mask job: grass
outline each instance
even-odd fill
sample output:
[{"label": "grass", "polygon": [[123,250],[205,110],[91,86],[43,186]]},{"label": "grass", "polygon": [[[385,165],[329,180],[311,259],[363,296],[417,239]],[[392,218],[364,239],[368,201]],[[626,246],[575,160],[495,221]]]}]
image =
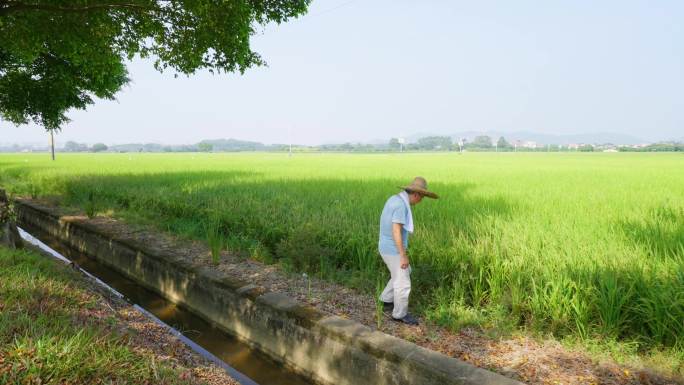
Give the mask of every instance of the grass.
[{"label": "grass", "polygon": [[116,319],[100,320],[89,317],[87,311],[98,306],[97,297],[89,293],[76,273],[43,257],[27,251],[12,251],[0,246],[0,384],[50,383],[71,384],[99,383],[122,384],[161,383],[170,384],[188,383],[179,379],[180,372],[156,361],[154,355],[136,351],[125,343],[112,327],[116,323]]},{"label": "grass", "polygon": [[217,265],[220,261],[220,254],[224,247],[225,242],[220,230],[219,225],[215,222],[208,225],[205,231],[207,235],[207,243],[209,246],[211,253],[212,262]]},{"label": "grass", "polygon": [[288,155],[255,153],[251,154],[65,154],[53,163],[43,154],[0,155],[0,184],[14,194],[60,196],[64,204],[107,213],[136,222],[150,223],[162,229],[196,239],[209,240],[250,257],[280,264],[291,270],[313,274],[374,293],[378,275],[387,274],[376,250],[378,219],[385,200],[416,175],[422,175],[443,198],[436,201],[427,200],[414,209],[416,232],[410,242],[410,257],[414,267],[412,303],[416,311],[455,330],[465,325],[532,330],[562,338],[611,341],[637,346],[636,351],[684,351],[684,176],[684,157],[680,154],[523,154],[505,153],[379,154],[375,155],[329,154]]}]

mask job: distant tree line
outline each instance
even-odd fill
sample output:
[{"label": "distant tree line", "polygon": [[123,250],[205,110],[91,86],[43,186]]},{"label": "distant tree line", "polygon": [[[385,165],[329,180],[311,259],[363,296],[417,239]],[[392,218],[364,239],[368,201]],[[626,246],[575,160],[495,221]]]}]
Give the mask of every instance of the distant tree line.
[{"label": "distant tree line", "polygon": [[527,142],[516,141],[512,143],[502,136],[495,140],[488,135],[475,136],[470,142],[466,139],[453,140],[448,136],[429,136],[421,138],[411,143],[401,144],[398,138],[391,138],[387,144],[356,144],[350,143],[309,147],[309,151],[369,152],[428,151],[461,151],[484,152],[488,151],[507,152],[570,152],[621,151],[648,152],[653,151],[684,151],[684,143],[674,142],[663,142],[640,147],[632,146],[622,146],[609,143],[597,144],[579,144],[571,145],[549,144],[531,144]]},{"label": "distant tree line", "polygon": [[[561,151],[566,152],[620,151],[625,152],[684,152],[684,143],[678,142],[664,142],[641,146],[619,146],[611,144],[579,144],[572,147],[553,144],[532,146],[527,142],[517,141],[513,143],[500,136],[495,142],[490,136],[482,135],[475,137],[470,141],[465,139],[453,140],[448,136],[427,136],[410,143],[401,143],[398,138],[392,138],[385,144],[349,143],[335,144],[327,144],[315,146],[280,144],[267,145],[259,142],[228,139],[204,140],[196,144],[184,145],[165,145],[154,143],[137,143],[114,145],[107,145],[103,143],[97,143],[90,146],[86,144],[69,141],[65,143],[62,150],[66,152],[241,152],[255,151],[278,152],[343,152],[356,153],[409,151],[413,152],[430,151],[460,151],[483,152],[489,151],[506,152],[557,152]],[[0,152],[18,152],[26,150],[36,150],[16,145],[0,148]]]},{"label": "distant tree line", "polygon": [[108,150],[108,146],[103,143],[96,143],[89,147],[87,144],[79,143],[73,141],[69,141],[65,143],[63,150],[65,152],[102,152]]},{"label": "distant tree line", "polygon": [[[477,152],[490,151],[510,152],[515,151],[560,151],[562,146],[556,145],[551,145],[539,147],[533,147],[517,146],[509,142],[502,136],[495,141],[492,137],[485,135],[475,136],[470,142],[465,138],[453,141],[449,136],[431,136],[420,138],[414,143],[406,144],[403,149],[409,151],[473,151]],[[392,138],[387,146],[389,150],[394,151],[399,150],[397,138]],[[594,148],[590,146],[591,150]]]},{"label": "distant tree line", "polygon": [[[67,141],[62,149],[66,152],[100,152],[104,151],[115,152],[210,152],[261,151],[274,150],[273,146],[267,146],[261,143],[256,142],[242,141],[231,139],[220,139],[218,140],[204,140],[196,144],[188,145],[163,145],[155,143],[134,143],[108,146],[102,143],[97,143],[91,146],[83,143],[79,143],[72,141]],[[282,145],[278,145],[277,149],[281,149]]]},{"label": "distant tree line", "polygon": [[640,147],[632,147],[624,146],[619,148],[619,151],[626,152],[684,152],[684,143],[680,142],[662,142]]}]

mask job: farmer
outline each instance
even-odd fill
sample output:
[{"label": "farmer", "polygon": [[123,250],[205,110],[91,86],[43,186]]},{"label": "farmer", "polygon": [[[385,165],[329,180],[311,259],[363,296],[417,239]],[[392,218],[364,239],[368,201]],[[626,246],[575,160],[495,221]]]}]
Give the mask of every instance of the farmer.
[{"label": "farmer", "polygon": [[439,198],[435,193],[428,191],[426,180],[422,177],[416,177],[410,185],[400,188],[404,190],[390,197],[386,202],[380,217],[379,252],[389,270],[391,277],[380,297],[385,312],[390,313],[393,320],[411,325],[417,325],[419,321],[408,313],[408,301],[411,288],[410,275],[411,270],[407,254],[408,240],[408,234],[414,232],[414,227],[411,206],[416,206],[425,196],[435,199]]}]

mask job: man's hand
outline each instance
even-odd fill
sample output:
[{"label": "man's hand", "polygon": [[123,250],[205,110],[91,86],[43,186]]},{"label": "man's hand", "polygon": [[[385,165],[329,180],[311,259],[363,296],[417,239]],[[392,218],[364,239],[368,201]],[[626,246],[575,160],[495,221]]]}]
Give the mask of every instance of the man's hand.
[{"label": "man's hand", "polygon": [[400,256],[400,265],[401,269],[407,269],[409,266],[409,261],[406,255],[406,251],[404,248],[402,237],[402,224],[398,223],[393,223],[392,230],[393,239],[394,241]]},{"label": "man's hand", "polygon": [[400,258],[400,265],[401,269],[407,269],[409,266],[409,260],[407,256],[406,255],[402,255]]}]

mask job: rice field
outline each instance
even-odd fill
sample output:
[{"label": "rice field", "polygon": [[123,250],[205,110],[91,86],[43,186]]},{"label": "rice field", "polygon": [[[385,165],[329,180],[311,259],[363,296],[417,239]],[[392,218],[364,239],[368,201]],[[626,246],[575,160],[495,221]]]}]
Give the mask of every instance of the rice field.
[{"label": "rice field", "polygon": [[292,271],[318,275],[372,292],[388,276],[376,250],[379,215],[386,199],[415,176],[421,174],[442,198],[435,201],[427,199],[413,210],[417,233],[410,239],[409,254],[413,268],[412,305],[416,311],[437,322],[455,328],[470,324],[531,329],[559,336],[625,341],[644,349],[684,349],[684,156],[680,154],[465,153],[415,154],[296,154],[253,153],[237,154],[62,154],[52,163],[46,154],[0,154],[0,185],[12,193],[35,196],[59,195],[65,205],[78,206],[90,215],[105,214],[156,225],[162,229],[208,242],[215,250],[225,248],[246,257],[279,264]]}]

